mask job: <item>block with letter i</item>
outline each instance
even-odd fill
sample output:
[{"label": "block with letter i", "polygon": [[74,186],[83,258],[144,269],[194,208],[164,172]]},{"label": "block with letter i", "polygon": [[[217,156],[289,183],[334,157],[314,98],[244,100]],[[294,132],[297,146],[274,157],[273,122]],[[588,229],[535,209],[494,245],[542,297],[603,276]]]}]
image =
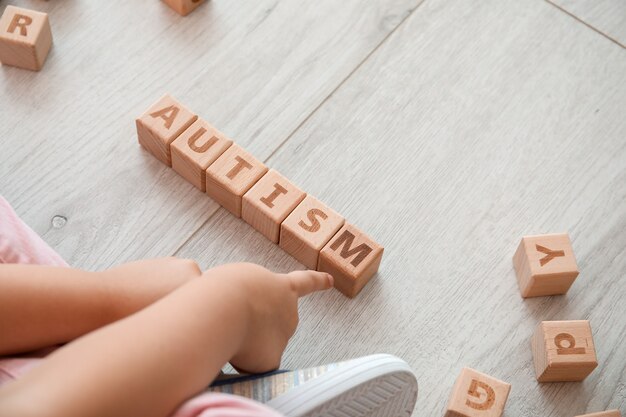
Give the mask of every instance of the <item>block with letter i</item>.
[{"label": "block with letter i", "polygon": [[511,388],[510,384],[469,368],[463,368],[454,385],[447,407],[445,417],[499,417],[503,415],[506,402]]},{"label": "block with letter i", "polygon": [[335,287],[345,295],[354,298],[377,271],[382,259],[384,248],[351,224],[345,223],[341,229],[333,236],[320,252],[317,270],[330,273],[335,278]]},{"label": "block with letter i", "polygon": [[170,146],[173,141],[187,129],[190,125],[196,121],[197,116],[184,106],[169,95],[165,95],[154,104],[141,116],[136,121],[138,140],[141,145],[163,163],[169,166],[172,166]]},{"label": "block with letter i", "polygon": [[203,0],[163,0],[166,4],[182,16],[186,16],[190,13],[202,3],[205,1]]},{"label": "block with letter i", "polygon": [[583,381],[597,366],[597,359],[589,321],[583,320],[573,321],[544,321],[536,328],[531,341],[536,375],[538,382],[546,382]]},{"label": "block with letter i", "polygon": [[242,205],[242,219],[248,223],[274,243],[278,244],[281,224],[300,202],[305,198],[306,194],[301,190],[272,168],[243,196]]},{"label": "block with letter i", "polygon": [[266,166],[245,150],[236,144],[232,144],[214,163],[210,165],[206,171],[206,191],[208,195],[237,217],[241,217],[242,201],[243,195],[269,170]]},{"label": "block with letter i", "polygon": [[621,414],[619,410],[615,409],[616,410],[610,410],[599,412],[588,414],[576,416],[577,417],[621,417]]},{"label": "block with letter i", "polygon": [[547,235],[524,236],[514,256],[513,261],[522,297],[530,297],[565,294],[568,290],[578,275],[578,269],[568,234],[545,234]]},{"label": "block with letter i", "polygon": [[308,194],[305,199],[291,212],[281,225],[279,246],[309,269],[317,269],[318,261],[320,251],[344,224],[344,218],[312,196]]},{"label": "block with letter i", "polygon": [[176,139],[172,143],[170,148],[171,154],[172,168],[183,177],[203,192],[206,191],[206,169],[232,145],[233,141],[205,121],[199,118]]},{"label": "block with letter i", "polygon": [[8,5],[0,19],[0,61],[4,65],[13,66],[39,72],[44,63],[52,44],[52,34],[47,14]]}]

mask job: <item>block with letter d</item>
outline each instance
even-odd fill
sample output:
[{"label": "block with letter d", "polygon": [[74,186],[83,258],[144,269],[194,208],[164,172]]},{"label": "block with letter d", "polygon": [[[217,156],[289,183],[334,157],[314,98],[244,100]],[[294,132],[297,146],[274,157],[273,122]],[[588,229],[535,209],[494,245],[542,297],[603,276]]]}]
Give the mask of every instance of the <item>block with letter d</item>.
[{"label": "block with letter d", "polygon": [[537,328],[532,338],[532,349],[537,380],[541,382],[551,382],[580,381],[586,378],[598,365],[590,324],[588,320],[572,320],[570,321],[543,321]]}]

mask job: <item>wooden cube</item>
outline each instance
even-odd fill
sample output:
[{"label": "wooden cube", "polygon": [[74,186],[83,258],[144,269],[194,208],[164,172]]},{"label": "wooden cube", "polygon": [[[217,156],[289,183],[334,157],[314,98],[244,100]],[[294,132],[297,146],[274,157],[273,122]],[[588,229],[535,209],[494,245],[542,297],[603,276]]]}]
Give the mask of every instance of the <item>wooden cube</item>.
[{"label": "wooden cube", "polygon": [[242,202],[242,218],[253,227],[274,243],[278,243],[281,223],[296,207],[305,197],[306,193],[294,185],[275,170],[271,169],[244,194]]},{"label": "wooden cube", "polygon": [[206,171],[209,166],[232,145],[233,141],[205,121],[199,118],[176,139],[172,143],[170,148],[171,152],[172,168],[201,191],[206,191]]},{"label": "wooden cube", "polygon": [[312,196],[308,195],[281,224],[279,243],[280,247],[310,269],[316,269],[320,251],[336,233],[345,222],[344,218]]},{"label": "wooden cube", "polygon": [[529,236],[523,237],[521,242],[514,256],[513,261],[522,297],[531,297],[562,294],[566,293],[578,275],[578,270],[568,234],[547,234],[545,235]]},{"label": "wooden cube", "polygon": [[163,0],[166,4],[178,13],[183,16],[187,15],[205,1],[203,0]]},{"label": "wooden cube", "polygon": [[577,417],[621,417],[621,414],[619,410],[615,409],[616,410],[610,410],[599,412],[588,414],[576,416]]},{"label": "wooden cube", "polygon": [[382,259],[384,248],[351,224],[345,223],[341,229],[333,236],[320,252],[317,270],[330,273],[334,277],[335,287],[348,297],[355,297],[377,271]]},{"label": "wooden cube", "polygon": [[141,145],[163,163],[169,166],[172,166],[170,144],[187,129],[190,125],[196,121],[197,116],[169,95],[165,95],[155,103],[141,116],[136,121],[138,140]]},{"label": "wooden cube", "polygon": [[589,320],[576,320],[574,321],[543,321],[537,328],[532,338],[532,350],[536,375],[538,382],[575,381],[580,381],[586,378],[597,366],[597,360]]},{"label": "wooden cube", "polygon": [[41,70],[52,44],[52,34],[47,14],[8,5],[0,19],[0,61],[4,65],[12,66],[37,71]]},{"label": "wooden cube", "polygon": [[460,375],[457,379],[453,388],[446,410],[446,417],[501,417],[512,385],[469,368],[463,368]]},{"label": "wooden cube", "polygon": [[208,195],[237,217],[241,217],[242,197],[268,170],[266,166],[242,148],[236,144],[232,144],[214,163],[210,165],[206,172],[206,191]]}]

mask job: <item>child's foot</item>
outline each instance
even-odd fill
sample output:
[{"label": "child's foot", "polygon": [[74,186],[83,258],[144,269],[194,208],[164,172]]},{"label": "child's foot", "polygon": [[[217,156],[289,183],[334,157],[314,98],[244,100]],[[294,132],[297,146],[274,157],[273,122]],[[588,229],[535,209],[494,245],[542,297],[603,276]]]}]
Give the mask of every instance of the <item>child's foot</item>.
[{"label": "child's foot", "polygon": [[345,417],[382,417],[411,416],[417,397],[417,383],[415,375],[405,362],[393,356],[381,354],[368,356],[344,362],[296,371],[279,371],[262,375],[253,376],[221,377],[208,390],[244,396],[261,402],[290,417],[338,416]]}]

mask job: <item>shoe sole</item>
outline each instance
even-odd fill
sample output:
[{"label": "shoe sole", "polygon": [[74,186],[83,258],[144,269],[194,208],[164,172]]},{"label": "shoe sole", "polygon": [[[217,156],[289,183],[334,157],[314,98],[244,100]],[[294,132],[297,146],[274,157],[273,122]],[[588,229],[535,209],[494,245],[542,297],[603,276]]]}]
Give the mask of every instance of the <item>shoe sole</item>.
[{"label": "shoe sole", "polygon": [[398,417],[411,415],[416,402],[418,389],[416,377],[406,362],[391,355],[371,355],[351,361],[334,370],[290,390],[286,393],[270,401],[266,405],[290,417]]}]

